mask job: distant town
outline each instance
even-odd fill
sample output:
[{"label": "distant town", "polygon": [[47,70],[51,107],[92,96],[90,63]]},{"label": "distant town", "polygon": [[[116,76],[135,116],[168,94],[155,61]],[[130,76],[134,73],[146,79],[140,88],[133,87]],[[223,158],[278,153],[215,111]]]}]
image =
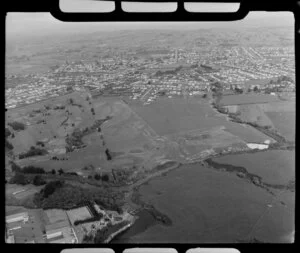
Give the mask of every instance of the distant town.
[{"label": "distant town", "polygon": [[[49,98],[65,94],[71,89],[78,90],[85,88],[94,94],[122,96],[127,96],[132,99],[141,101],[146,105],[152,103],[160,95],[170,96],[186,95],[190,96],[197,95],[202,95],[210,90],[211,83],[218,82],[222,84],[222,89],[228,91],[238,89],[242,89],[246,92],[255,90],[270,93],[270,91],[291,92],[295,91],[295,82],[291,76],[295,76],[295,68],[293,58],[293,48],[273,48],[263,47],[257,48],[233,47],[228,49],[221,48],[213,49],[204,56],[194,51],[189,51],[178,48],[168,51],[152,59],[141,59],[129,55],[119,56],[98,60],[94,62],[67,62],[44,74],[31,74],[23,76],[11,75],[6,78],[6,83],[16,83],[15,88],[6,88],[6,108],[13,108],[21,105],[33,103]],[[280,82],[275,82],[281,76],[288,77]],[[18,80],[24,80],[20,85]]]}]

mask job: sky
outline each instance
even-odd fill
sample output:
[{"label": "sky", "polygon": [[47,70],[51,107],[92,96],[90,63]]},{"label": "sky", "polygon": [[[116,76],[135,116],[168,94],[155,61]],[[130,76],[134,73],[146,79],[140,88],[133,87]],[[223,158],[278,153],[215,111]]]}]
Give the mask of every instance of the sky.
[{"label": "sky", "polygon": [[[163,29],[186,30],[205,28],[234,28],[259,27],[294,26],[294,17],[292,12],[250,12],[243,20],[226,22],[63,22],[56,19],[49,13],[45,12],[17,13],[7,13],[6,20],[6,34],[8,38],[21,37],[51,35],[53,34],[82,33],[98,31],[113,31],[126,30],[149,29]],[[79,0],[82,1],[89,1],[87,0]]]}]

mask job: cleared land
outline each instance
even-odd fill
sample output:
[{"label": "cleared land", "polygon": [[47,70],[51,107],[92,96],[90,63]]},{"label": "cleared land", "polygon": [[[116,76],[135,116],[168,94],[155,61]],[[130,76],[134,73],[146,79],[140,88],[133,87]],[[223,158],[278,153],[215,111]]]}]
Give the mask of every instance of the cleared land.
[{"label": "cleared land", "polygon": [[49,223],[54,224],[52,223],[57,223],[62,221],[66,221],[67,220],[68,222],[68,217],[66,211],[59,209],[51,209],[49,210],[45,210],[45,212],[49,220]]},{"label": "cleared land", "polygon": [[159,135],[172,135],[181,134],[192,130],[209,131],[214,128],[225,127],[225,130],[238,137],[242,140],[248,142],[262,142],[269,138],[252,127],[244,126],[227,120],[226,117],[212,109],[208,101],[200,98],[191,98],[187,99],[181,98],[174,98],[170,99],[166,98],[161,98],[155,103],[148,106],[131,105],[132,109],[138,113]]},{"label": "cleared land", "polygon": [[26,204],[32,203],[32,201],[34,194],[40,191],[43,187],[44,186],[36,186],[29,184],[24,186],[13,184],[6,184],[5,187],[5,193],[6,203],[10,205],[20,205],[23,203],[28,203]]},{"label": "cleared land", "polygon": [[[25,130],[17,132],[12,142],[16,148],[13,153],[17,154],[27,150],[38,141],[42,141],[49,154],[24,159],[17,161],[21,166],[32,165],[41,167],[48,171],[61,168],[66,172],[78,172],[85,176],[93,175],[96,173],[109,172],[113,169],[123,169],[138,173],[145,170],[151,170],[156,166],[169,160],[184,162],[198,159],[223,148],[247,148],[245,143],[250,142],[262,143],[270,138],[252,127],[229,121],[226,117],[213,109],[207,100],[199,98],[160,98],[153,104],[146,106],[136,103],[128,104],[118,98],[106,97],[99,97],[95,99],[88,99],[89,93],[72,92],[71,94],[33,105],[18,109],[10,110],[6,116],[29,124]],[[67,135],[71,135],[77,129],[84,129],[93,125],[96,121],[107,117],[100,130],[96,129],[82,136],[81,143],[86,146],[66,154]],[[111,160],[107,160],[106,149],[109,149],[112,156]],[[87,170],[83,168],[90,165],[94,167]],[[46,122],[42,124],[36,124],[42,120]],[[91,108],[94,108],[95,114],[91,113]],[[52,156],[59,157],[53,161]],[[63,109],[54,109],[61,106]],[[136,171],[131,171],[134,166]]]},{"label": "cleared land", "polygon": [[[283,198],[285,202],[288,199],[278,194],[275,198],[266,191],[240,179],[236,175],[219,171],[214,171],[197,164],[192,165],[183,165],[182,168],[170,172],[166,177],[156,178],[140,188],[140,193],[143,201],[154,205],[155,208],[169,217],[172,221],[173,225],[169,227],[165,226],[152,226],[145,231],[129,238],[128,242],[151,243],[156,242],[165,243],[176,242],[203,243],[210,242],[214,243],[219,242],[237,242],[237,240],[257,238],[267,242],[286,242],[285,234],[294,230],[294,216],[290,214],[294,212],[294,204],[292,199],[285,208],[280,202]],[[268,204],[272,204],[271,212],[275,215],[264,214],[268,208]],[[262,226],[269,228],[268,232],[258,230]],[[293,193],[287,193],[293,200],[295,196]],[[257,223],[255,230],[253,226]],[[271,232],[276,229],[275,233]]]},{"label": "cleared land", "polygon": [[[295,101],[277,101],[260,104],[262,103],[254,104],[243,104],[229,105],[225,106],[228,112],[236,115],[241,121],[245,122],[254,123],[260,126],[268,126],[272,129],[277,131],[289,141],[295,141],[295,121],[296,117],[295,112]],[[241,95],[235,95],[238,96],[243,96]]]},{"label": "cleared land", "polygon": [[91,218],[92,216],[90,212],[87,207],[80,207],[82,208],[78,208],[70,210],[66,212],[72,225],[73,225],[76,220],[84,220],[88,218]]},{"label": "cleared land", "polygon": [[225,106],[228,105],[250,104],[253,104],[266,103],[279,101],[279,100],[276,96],[265,94],[241,94],[237,95],[231,95],[225,96],[221,99],[220,104]]},{"label": "cleared land", "polygon": [[291,180],[295,180],[295,151],[271,150],[265,152],[245,154],[229,155],[212,159],[214,161],[221,164],[230,164],[236,166],[241,166],[245,168],[250,173],[252,173],[262,177],[262,180],[267,183],[274,184],[280,184],[285,185]]},{"label": "cleared land", "polygon": [[296,124],[296,116],[295,112],[266,112],[266,113],[271,120],[275,128],[276,129],[277,129],[280,134],[284,136],[287,140],[291,141],[295,141],[295,134],[296,128],[295,130]]}]

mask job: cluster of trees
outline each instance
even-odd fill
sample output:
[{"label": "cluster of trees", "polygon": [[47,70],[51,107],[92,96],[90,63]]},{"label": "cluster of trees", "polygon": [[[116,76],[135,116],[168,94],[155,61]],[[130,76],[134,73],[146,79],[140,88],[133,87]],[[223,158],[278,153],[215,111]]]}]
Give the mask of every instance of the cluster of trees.
[{"label": "cluster of trees", "polygon": [[13,172],[19,172],[23,169],[21,167],[14,162],[12,161],[10,161],[11,169]]},{"label": "cluster of trees", "polygon": [[12,127],[13,130],[18,131],[25,130],[26,128],[25,124],[21,122],[13,121],[15,122],[9,122],[8,125]]},{"label": "cluster of trees", "polygon": [[38,146],[44,147],[46,145],[41,141],[37,141],[36,144]]},{"label": "cluster of trees", "polygon": [[37,175],[33,178],[33,182],[32,182],[35,186],[39,186],[47,184],[45,183],[47,182],[43,179],[44,178],[39,175]]},{"label": "cluster of trees", "polygon": [[89,129],[87,127],[85,130],[75,129],[73,133],[69,136],[67,136],[66,141],[67,144],[66,149],[67,152],[72,152],[74,150],[74,146],[78,148],[82,147],[85,144],[82,141],[82,137],[87,133]]},{"label": "cluster of trees", "polygon": [[128,182],[128,180],[130,176],[132,173],[132,171],[136,169],[134,165],[131,169],[128,168],[124,169],[112,170],[112,174],[114,178],[115,182],[121,183],[122,182]]},{"label": "cluster of trees", "polygon": [[46,184],[44,188],[40,191],[40,195],[41,194],[43,198],[47,198],[51,195],[56,191],[62,187],[65,183],[66,182],[59,180],[55,180],[57,181],[52,181]]},{"label": "cluster of trees", "polygon": [[293,79],[291,77],[285,76],[281,76],[276,79],[278,80],[272,80],[274,79],[270,80],[269,84],[270,83],[271,84],[278,84],[285,81],[292,82],[293,82]]},{"label": "cluster of trees", "polygon": [[34,202],[38,208],[49,209],[54,208],[67,209],[71,209],[80,206],[88,201],[90,202],[94,202],[110,210],[115,210],[120,212],[121,208],[121,205],[123,205],[123,194],[119,192],[112,192],[111,190],[101,189],[94,189],[84,188],[64,183],[64,181],[53,181],[46,184],[44,188],[38,193],[34,197]]},{"label": "cluster of trees", "polygon": [[16,173],[15,174],[10,180],[9,183],[12,184],[26,185],[30,183],[30,180],[22,173],[18,173],[20,172]]},{"label": "cluster of trees", "polygon": [[5,128],[5,136],[6,138],[10,136],[11,136],[12,133],[11,132],[8,128]]},{"label": "cluster of trees", "polygon": [[105,174],[101,176],[101,175],[97,173],[97,174],[94,175],[94,178],[97,180],[101,180],[105,182],[108,182],[109,180],[109,175],[107,174]]},{"label": "cluster of trees", "polygon": [[13,149],[14,148],[12,144],[6,139],[8,138],[5,138],[5,150],[8,150],[9,151]]},{"label": "cluster of trees", "polygon": [[94,131],[99,127],[106,121],[112,118],[110,117],[109,116],[104,119],[102,119],[96,120],[94,124],[90,127],[86,127],[84,130],[76,129],[74,131],[70,136],[67,136],[66,141],[67,144],[66,149],[67,152],[72,152],[74,149],[73,145],[76,148],[80,148],[85,146],[85,144],[81,140],[83,136],[88,134]]},{"label": "cluster of trees", "polygon": [[46,181],[40,175],[36,175],[33,177],[29,177],[23,173],[17,172],[19,173],[15,173],[15,175],[10,179],[9,183],[12,184],[26,185],[31,183],[36,186],[46,185]]},{"label": "cluster of trees", "polygon": [[236,86],[234,90],[236,94],[242,94],[243,93],[243,89],[237,87]]},{"label": "cluster of trees", "polygon": [[162,96],[165,96],[166,95],[166,91],[162,90],[164,91],[160,91],[159,90],[158,95]]},{"label": "cluster of trees", "polygon": [[30,166],[26,166],[21,169],[21,173],[22,172],[26,174],[44,174],[46,173],[44,169],[40,167],[37,167],[29,165]]},{"label": "cluster of trees", "polygon": [[271,87],[273,88],[269,87],[265,88],[264,93],[266,94],[270,94],[272,92],[279,92],[285,87],[283,86],[279,87]]},{"label": "cluster of trees", "polygon": [[[258,92],[259,90],[258,86],[255,86],[253,89],[254,92]],[[251,92],[251,88],[250,89],[249,87],[248,92]]]},{"label": "cluster of trees", "polygon": [[213,91],[214,88],[215,91],[219,91],[223,89],[223,88],[221,83],[216,81],[216,82],[211,83],[210,85]]},{"label": "cluster of trees", "polygon": [[52,158],[51,156],[51,160],[58,160],[56,161],[68,160],[68,158],[66,157],[58,158],[57,156],[53,156]]},{"label": "cluster of trees", "polygon": [[63,105],[57,105],[52,109],[57,110],[64,110],[65,108],[65,106]]},{"label": "cluster of trees", "polygon": [[106,148],[105,152],[107,159],[108,160],[112,160],[112,157],[108,148]]},{"label": "cluster of trees", "polygon": [[19,154],[19,159],[23,159],[29,157],[36,156],[40,156],[45,155],[49,152],[48,151],[43,149],[37,148],[33,146],[32,146],[29,151],[25,152],[26,153]]},{"label": "cluster of trees", "polygon": [[73,90],[72,86],[68,85],[66,89],[67,92],[72,91],[73,91]]},{"label": "cluster of trees", "polygon": [[51,106],[49,105],[44,105],[44,106],[46,110],[50,110],[51,108]]}]

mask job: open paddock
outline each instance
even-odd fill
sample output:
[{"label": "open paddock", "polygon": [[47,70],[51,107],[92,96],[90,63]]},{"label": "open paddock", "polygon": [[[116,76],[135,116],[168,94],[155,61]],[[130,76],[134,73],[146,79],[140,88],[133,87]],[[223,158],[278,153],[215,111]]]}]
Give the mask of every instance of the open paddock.
[{"label": "open paddock", "polygon": [[59,209],[48,209],[50,210],[45,210],[45,212],[49,220],[49,221],[51,224],[56,223],[63,221],[68,221],[68,217],[66,211]]},{"label": "open paddock", "polygon": [[295,112],[267,112],[268,117],[271,119],[276,130],[288,140],[291,141],[295,141],[296,123],[296,117]]},{"label": "open paddock", "polygon": [[254,104],[267,103],[280,101],[276,96],[265,94],[239,94],[237,95],[230,95],[222,97],[221,101],[220,102],[221,105],[233,105],[250,104]]},{"label": "open paddock", "polygon": [[71,223],[73,225],[76,220],[84,220],[92,217],[92,216],[88,208],[84,206],[85,207],[82,207],[66,211],[67,215],[68,216]]},{"label": "open paddock", "polygon": [[15,198],[19,200],[22,200],[34,195],[36,193],[40,191],[43,187],[44,186],[35,186],[30,184],[22,186],[23,185],[11,184],[6,184],[5,187],[5,192],[6,196],[14,197]]}]

